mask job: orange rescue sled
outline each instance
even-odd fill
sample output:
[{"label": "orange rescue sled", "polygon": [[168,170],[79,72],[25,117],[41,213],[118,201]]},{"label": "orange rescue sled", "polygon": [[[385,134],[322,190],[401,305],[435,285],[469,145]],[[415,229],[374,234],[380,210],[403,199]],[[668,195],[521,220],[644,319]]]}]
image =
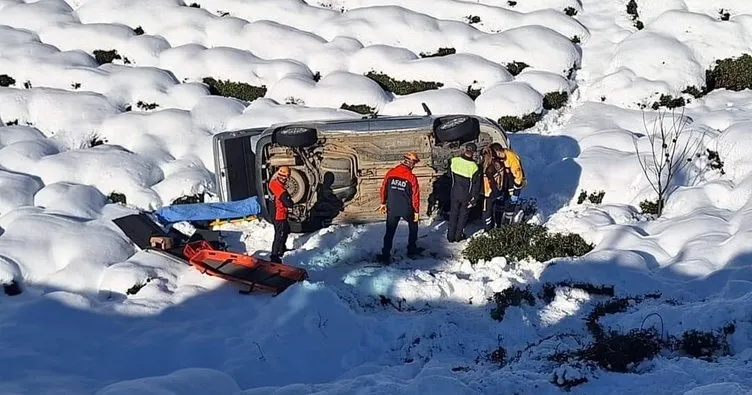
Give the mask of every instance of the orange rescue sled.
[{"label": "orange rescue sled", "polygon": [[208,242],[201,240],[186,244],[183,253],[192,265],[204,274],[219,277],[229,281],[241,283],[249,286],[248,290],[242,293],[249,293],[258,288],[263,290],[274,291],[277,295],[294,283],[307,279],[307,273],[304,269],[296,268],[259,259],[248,255],[224,251],[214,250]]}]

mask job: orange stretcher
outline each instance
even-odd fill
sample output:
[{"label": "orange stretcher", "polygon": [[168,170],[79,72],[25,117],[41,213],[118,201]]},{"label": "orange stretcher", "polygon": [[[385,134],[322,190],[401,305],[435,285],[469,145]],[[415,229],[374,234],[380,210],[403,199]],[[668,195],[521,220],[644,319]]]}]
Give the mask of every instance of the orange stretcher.
[{"label": "orange stretcher", "polygon": [[207,242],[203,240],[186,243],[182,254],[188,259],[190,264],[204,274],[219,277],[229,281],[241,283],[249,286],[248,290],[240,292],[249,293],[256,289],[271,291],[275,291],[275,294],[279,294],[291,285],[308,278],[307,272],[303,269],[293,267],[288,265],[275,263],[243,254],[225,251],[216,250]]}]

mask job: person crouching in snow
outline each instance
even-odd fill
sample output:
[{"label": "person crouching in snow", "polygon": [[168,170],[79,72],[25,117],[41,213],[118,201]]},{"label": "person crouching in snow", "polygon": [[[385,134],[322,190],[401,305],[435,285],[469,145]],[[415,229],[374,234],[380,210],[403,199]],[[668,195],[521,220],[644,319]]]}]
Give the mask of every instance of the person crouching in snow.
[{"label": "person crouching in snow", "polygon": [[408,256],[418,255],[424,250],[417,246],[418,225],[420,208],[420,192],[417,178],[413,172],[413,168],[420,160],[417,154],[413,152],[406,152],[401,163],[388,171],[383,180],[380,190],[381,205],[378,207],[382,214],[386,216],[386,230],[383,240],[383,246],[382,251],[378,258],[381,262],[387,264],[391,262],[391,253],[394,236],[400,220],[404,219],[408,224]]},{"label": "person crouching in snow", "polygon": [[506,193],[504,197],[505,201],[502,220],[502,224],[511,224],[515,215],[516,207],[521,191],[527,184],[525,175],[519,155],[509,148],[504,148],[499,144],[495,142],[496,148],[492,143],[492,148],[498,157],[503,161],[505,169],[505,179]]},{"label": "person crouching in snow", "polygon": [[289,208],[293,207],[293,202],[291,197],[285,186],[290,175],[290,168],[287,166],[281,166],[269,184],[269,189],[273,198],[274,207],[273,214],[274,238],[270,254],[270,260],[273,262],[281,263],[281,258],[286,250],[286,244],[287,238],[290,232],[289,225],[287,221]]}]

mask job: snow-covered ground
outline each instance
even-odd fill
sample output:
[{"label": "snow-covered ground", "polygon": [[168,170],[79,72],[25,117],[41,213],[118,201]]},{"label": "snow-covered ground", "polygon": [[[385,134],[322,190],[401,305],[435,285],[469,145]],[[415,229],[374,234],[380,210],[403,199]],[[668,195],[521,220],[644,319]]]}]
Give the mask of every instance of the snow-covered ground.
[{"label": "snow-covered ground", "polygon": [[[752,51],[752,4],[747,0],[637,0],[641,31],[626,11],[628,0],[253,0],[197,0],[194,5],[177,0],[0,0],[0,86],[0,167],[0,283],[20,282],[24,293],[0,298],[0,392],[6,394],[417,394],[543,394],[563,392],[556,380],[588,379],[571,390],[580,394],[752,394],[752,139],[752,92],[717,90],[687,104],[684,114],[692,118],[685,136],[720,155],[724,173],[693,160],[659,220],[642,215],[639,203],[656,198],[640,167],[635,147],[650,150],[640,106],[645,103],[648,126],[656,116],[648,107],[663,94],[677,96],[688,86],[702,87],[713,62]],[[472,265],[461,256],[462,247],[444,243],[445,223],[422,222],[420,242],[436,256],[381,268],[369,259],[380,249],[383,224],[329,227],[317,233],[292,237],[287,262],[307,269],[311,278],[277,295],[240,295],[234,286],[162,257],[135,249],[110,220],[136,211],[157,209],[182,196],[215,191],[211,136],[222,131],[292,120],[359,117],[340,105],[368,105],[384,115],[421,114],[423,101],[436,113],[473,113],[494,118],[542,113],[543,119],[527,131],[511,135],[512,145],[522,156],[530,184],[523,194],[537,199],[549,229],[577,233],[597,247],[582,258],[505,265],[504,259]],[[502,322],[492,319],[489,297],[514,285],[540,292],[546,283],[568,281],[614,286],[615,296],[662,295],[601,319],[600,325],[623,332],[652,325],[664,336],[679,336],[689,330],[713,331],[733,323],[728,355],[711,362],[668,352],[640,365],[635,373],[617,373],[549,362],[546,356],[590,342],[584,318],[603,297],[560,287],[550,301],[509,308]],[[233,248],[264,256],[271,245],[271,225],[254,222],[221,227]],[[205,77],[266,87],[265,96],[250,102],[210,94]],[[401,80],[441,82],[440,89],[402,95],[387,92],[364,74],[373,71]],[[570,100],[562,109],[543,111],[545,95],[568,92]],[[576,203],[581,190],[605,192],[602,203]],[[96,50],[118,51],[113,63],[98,64]],[[113,191],[127,196],[128,207],[107,201]],[[515,76],[506,67],[513,61],[529,65]],[[404,248],[407,229],[399,228],[395,248]],[[502,364],[487,357],[502,348],[507,352]],[[452,55],[428,57],[442,48],[454,48]],[[146,283],[136,295],[126,295],[127,288]],[[475,101],[466,93],[470,87],[481,92]],[[721,8],[730,14],[727,21],[718,17]]]}]

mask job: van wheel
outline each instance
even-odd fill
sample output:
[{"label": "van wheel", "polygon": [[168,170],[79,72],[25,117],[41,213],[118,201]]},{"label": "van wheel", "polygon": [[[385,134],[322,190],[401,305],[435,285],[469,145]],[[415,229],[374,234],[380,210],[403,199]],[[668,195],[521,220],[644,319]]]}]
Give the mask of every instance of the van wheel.
[{"label": "van wheel", "polygon": [[479,129],[477,122],[474,118],[467,116],[451,116],[438,119],[435,124],[434,129],[435,138],[439,142],[451,142],[456,141],[465,142],[474,140],[478,137]]},{"label": "van wheel", "polygon": [[290,128],[279,129],[274,135],[274,142],[280,145],[293,148],[308,147],[317,143],[318,138],[316,129],[301,127],[288,127]]}]

